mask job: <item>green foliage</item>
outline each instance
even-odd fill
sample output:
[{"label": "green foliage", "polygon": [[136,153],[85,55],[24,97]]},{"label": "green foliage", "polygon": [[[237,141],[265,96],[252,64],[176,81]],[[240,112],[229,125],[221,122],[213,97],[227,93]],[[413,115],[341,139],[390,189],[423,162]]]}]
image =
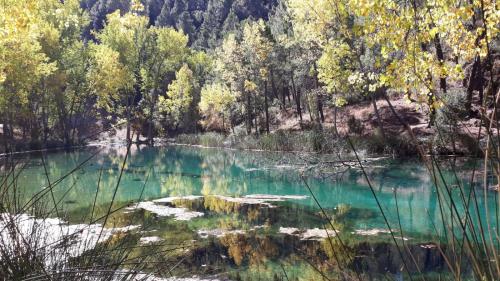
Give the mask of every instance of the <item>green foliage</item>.
[{"label": "green foliage", "polygon": [[176,79],[168,86],[168,90],[166,94],[166,97],[160,96],[158,103],[160,112],[167,114],[172,117],[174,123],[178,125],[182,121],[182,117],[186,115],[190,105],[193,99],[192,94],[193,87],[192,85],[193,73],[185,63],[176,74]]},{"label": "green foliage", "polygon": [[[51,137],[68,145],[75,143],[97,124],[104,126],[126,120],[128,141],[132,131],[147,136],[150,143],[158,132],[195,132],[201,129],[223,131],[245,130],[247,135],[269,133],[283,125],[277,123],[284,119],[296,118],[300,128],[317,130],[310,141],[315,150],[323,150],[324,107],[332,105],[338,107],[383,97],[390,93],[399,93],[429,114],[429,119],[438,125],[471,116],[471,105],[475,92],[490,96],[498,86],[495,75],[495,57],[499,15],[493,1],[454,2],[439,0],[429,6],[422,3],[407,6],[393,0],[373,1],[364,0],[332,1],[317,0],[249,1],[140,0],[132,1],[110,0],[26,1],[8,0],[2,2],[1,19],[3,24],[0,42],[0,121],[12,132],[21,132],[24,139],[47,142]],[[347,124],[353,134],[363,134],[361,123],[351,120]],[[265,147],[286,147],[271,137],[263,140]],[[373,134],[383,136],[382,128],[376,128]],[[249,144],[259,148],[258,141],[248,139]],[[458,93],[466,93],[465,97],[458,100]],[[444,115],[457,115],[448,120]]]},{"label": "green foliage", "polygon": [[132,87],[131,81],[133,80],[133,77],[126,67],[120,62],[118,52],[105,45],[95,45],[92,47],[93,59],[93,66],[89,74],[89,79],[91,82],[91,87],[95,92],[97,99],[96,106],[109,112],[113,112],[114,106],[114,101],[119,101],[120,97],[120,92],[128,92]]},{"label": "green foliage", "polygon": [[[236,97],[226,85],[219,83],[215,83],[206,85],[202,88],[201,93],[201,99],[199,104],[199,108],[202,114],[206,120],[212,120],[216,118],[220,117],[222,125],[222,130],[225,130],[226,125],[225,120],[226,118],[230,117],[231,111],[231,107],[233,107],[237,97]],[[208,123],[205,123],[205,127],[208,127]]]}]

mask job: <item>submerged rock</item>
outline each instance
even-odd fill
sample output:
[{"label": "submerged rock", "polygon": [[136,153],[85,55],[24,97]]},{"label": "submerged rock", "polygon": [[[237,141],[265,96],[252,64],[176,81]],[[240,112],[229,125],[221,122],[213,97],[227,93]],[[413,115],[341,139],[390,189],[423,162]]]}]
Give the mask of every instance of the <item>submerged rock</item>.
[{"label": "submerged rock", "polygon": [[280,227],[279,232],[279,233],[296,236],[298,237],[302,240],[322,240],[330,237],[335,237],[335,232],[332,230],[318,229],[320,228],[307,229],[301,230],[297,228],[291,227]]},{"label": "submerged rock", "polygon": [[197,217],[200,217],[204,215],[204,213],[192,211],[190,211],[186,208],[178,208],[162,205],[160,205],[150,201],[141,202],[131,207],[127,208],[127,210],[131,210],[142,209],[155,214],[159,216],[174,216],[174,219],[180,221],[187,221]]},{"label": "submerged rock", "polygon": [[233,230],[217,229],[213,229],[211,230],[198,230],[198,235],[202,238],[207,238],[210,236],[219,237],[217,238],[223,237],[230,234],[243,234],[247,233],[243,230]]},{"label": "submerged rock", "polygon": [[362,230],[364,229],[358,229],[351,233],[365,236],[375,236],[381,234],[388,234],[392,233],[388,230],[384,229],[380,229],[374,228],[376,229],[368,229]]},{"label": "submerged rock", "polygon": [[163,241],[163,239],[157,236],[150,236],[148,237],[141,237],[139,241],[139,244],[144,245],[157,243]]},{"label": "submerged rock", "polygon": [[320,240],[335,236],[335,234],[332,230],[328,230],[324,229],[315,228],[313,229],[308,229],[303,233],[301,235],[301,239],[304,240]]},{"label": "submerged rock", "polygon": [[203,196],[188,195],[188,196],[170,197],[163,198],[159,199],[153,200],[153,202],[158,203],[172,203],[176,201],[183,200],[190,200],[192,201],[197,200],[203,198]]},{"label": "submerged rock", "polygon": [[279,229],[279,233],[291,235],[295,235],[301,232],[300,231],[298,228],[290,227],[280,227]]}]

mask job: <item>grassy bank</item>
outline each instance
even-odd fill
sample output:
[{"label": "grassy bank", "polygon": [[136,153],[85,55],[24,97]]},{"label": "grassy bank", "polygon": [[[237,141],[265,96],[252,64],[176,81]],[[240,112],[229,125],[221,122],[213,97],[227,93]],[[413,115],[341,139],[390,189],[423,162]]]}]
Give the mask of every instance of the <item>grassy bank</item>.
[{"label": "grassy bank", "polygon": [[353,144],[357,150],[367,154],[384,154],[402,157],[417,156],[417,151],[406,136],[386,136],[385,141],[382,135],[376,134],[369,136],[362,136],[358,135],[347,137],[343,137],[336,134],[330,129],[326,129],[321,131],[312,130],[300,131],[291,131],[279,130],[269,134],[237,136],[238,135],[225,135],[220,133],[210,132],[199,134],[179,134],[172,141],[179,144],[198,145],[209,147],[216,147],[249,150],[280,151],[293,152],[291,151],[314,153],[344,154],[353,153],[349,143],[349,139]]}]

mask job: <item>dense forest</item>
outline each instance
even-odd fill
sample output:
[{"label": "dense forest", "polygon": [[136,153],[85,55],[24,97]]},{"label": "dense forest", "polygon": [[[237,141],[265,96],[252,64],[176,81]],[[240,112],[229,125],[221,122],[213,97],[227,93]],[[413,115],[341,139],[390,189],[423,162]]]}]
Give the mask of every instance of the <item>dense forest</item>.
[{"label": "dense forest", "polygon": [[[389,133],[391,123],[407,129],[409,120],[402,109],[413,108],[423,114],[428,128],[441,128],[449,136],[461,135],[456,128],[457,123],[473,120],[477,127],[486,126],[498,103],[500,54],[499,49],[500,13],[497,1],[481,0],[466,1],[320,0],[131,0],[22,0],[7,0],[1,2],[0,75],[0,140],[5,151],[62,145],[69,146],[87,142],[111,127],[125,126],[127,141],[154,143],[155,138],[165,138],[181,134],[215,131],[227,135],[251,135],[282,134],[282,123],[295,119],[301,130],[322,133],[326,129],[330,134],[377,135],[387,143],[399,134]],[[371,130],[363,130],[364,125],[354,114],[341,121],[337,120],[337,110],[366,104],[374,110]],[[380,101],[388,103],[381,111]],[[392,105],[401,102],[406,106]]]}]

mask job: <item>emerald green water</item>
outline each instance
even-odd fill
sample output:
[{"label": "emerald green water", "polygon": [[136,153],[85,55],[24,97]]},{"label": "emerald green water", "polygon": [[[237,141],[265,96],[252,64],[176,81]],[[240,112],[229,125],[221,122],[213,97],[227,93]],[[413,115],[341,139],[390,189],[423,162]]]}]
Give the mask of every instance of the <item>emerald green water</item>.
[{"label": "emerald green water", "polygon": [[[119,186],[118,181],[126,152],[124,147],[87,148],[74,151],[47,153],[44,159],[51,184],[57,183],[53,188],[55,200],[61,203],[59,209],[70,222],[87,222],[92,208],[96,212],[107,210],[111,199],[115,194],[114,208],[160,198],[194,195],[202,195],[202,202],[182,202],[175,204],[203,214],[198,217],[181,221],[169,217],[155,216],[146,211],[124,211],[116,215],[112,222],[117,225],[145,225],[146,220],[155,232],[155,236],[181,243],[193,240],[204,241],[197,231],[211,229],[244,230],[264,239],[284,235],[278,231],[280,227],[304,229],[321,228],[327,224],[320,212],[318,204],[331,216],[341,236],[354,241],[370,239],[390,242],[388,234],[380,233],[357,235],[355,231],[386,230],[387,226],[365,178],[357,168],[324,169],[320,172],[312,168],[300,176],[306,167],[302,157],[292,154],[261,152],[250,152],[177,146],[161,147],[133,147],[124,167]],[[427,170],[418,160],[394,161],[389,159],[366,163],[367,174],[389,223],[399,237],[403,236],[411,243],[429,242],[444,235],[437,193]],[[26,199],[39,192],[47,194],[48,181],[40,155],[18,156],[18,162],[26,164],[18,178],[17,184],[22,190],[22,196]],[[231,259],[202,260],[199,264],[216,263],[220,271],[202,271],[213,273],[227,272],[233,270],[254,274],[255,253],[242,253],[250,250],[239,250],[241,257],[236,257],[233,248],[235,241],[220,240]],[[259,204],[253,209],[237,207],[212,196],[219,195],[238,198],[255,194],[287,196],[282,202],[269,202],[278,208],[266,208]],[[474,161],[457,164],[457,174],[451,172],[448,160],[442,164],[444,178],[450,186],[464,185],[466,194],[471,189],[467,187]],[[266,244],[267,250],[262,252],[268,273],[282,270],[272,266],[281,261],[297,262],[281,242],[272,239],[277,250]],[[485,211],[488,205],[492,225],[496,230],[497,220],[495,202],[498,193],[488,191],[484,196],[482,189],[477,189],[478,209],[483,222],[486,218]],[[87,159],[85,164],[61,181],[57,181]],[[453,188],[454,197],[459,198],[459,188]],[[463,213],[463,206],[458,204],[457,209]],[[183,273],[194,271],[187,266]],[[290,198],[293,194],[304,197]],[[308,183],[310,190],[306,187],[304,180]],[[298,270],[297,277],[304,271]],[[449,210],[443,210],[446,216]],[[401,235],[399,222],[403,231]]]}]

